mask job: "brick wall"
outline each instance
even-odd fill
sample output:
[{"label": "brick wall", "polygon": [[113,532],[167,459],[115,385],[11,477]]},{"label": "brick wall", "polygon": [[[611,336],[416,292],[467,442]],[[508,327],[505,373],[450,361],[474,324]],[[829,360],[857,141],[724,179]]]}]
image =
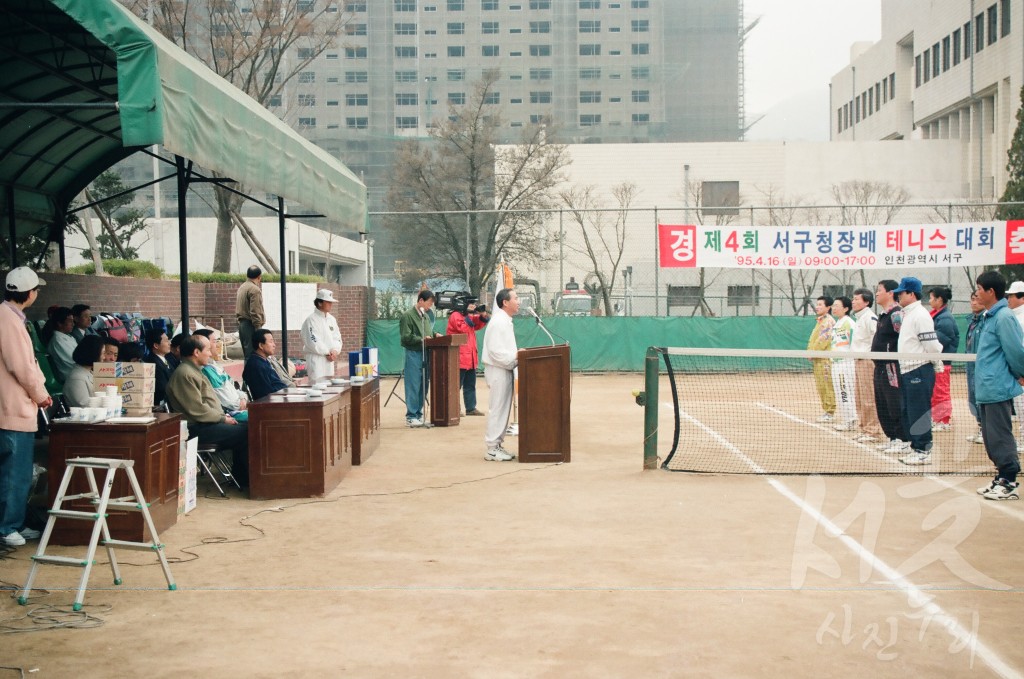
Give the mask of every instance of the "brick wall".
[{"label": "brick wall", "polygon": [[[106,312],[140,313],[146,317],[170,316],[176,324],[181,316],[180,281],[78,275],[48,272],[41,275],[47,284],[42,288],[35,304],[26,311],[30,319],[45,318],[47,307],[56,304],[70,307],[77,303],[89,304],[93,313]],[[361,286],[345,287],[332,284],[321,284],[317,287],[330,289],[337,300],[332,311],[338,319],[345,351],[365,345],[367,308],[375,309],[374,289]],[[223,318],[224,329],[228,332],[238,331],[234,313],[237,283],[189,283],[189,312],[192,317],[219,329]],[[298,328],[289,329],[289,355],[302,355]]]}]

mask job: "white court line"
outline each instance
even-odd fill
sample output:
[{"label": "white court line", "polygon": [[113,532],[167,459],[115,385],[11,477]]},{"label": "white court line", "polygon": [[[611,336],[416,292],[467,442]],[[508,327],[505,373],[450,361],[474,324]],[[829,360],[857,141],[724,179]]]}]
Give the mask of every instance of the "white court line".
[{"label": "white court line", "polygon": [[[903,464],[877,451],[874,447],[845,439],[840,432],[822,426],[816,423],[809,422],[785,412],[773,406],[756,402],[757,406],[799,423],[834,434],[848,443],[864,448],[883,460],[899,463],[899,469],[905,469]],[[979,497],[983,507],[998,511],[1018,520],[1024,521],[1024,512],[1013,509],[1007,505],[1008,501],[985,501]],[[923,477],[940,485],[965,495],[978,497],[974,489],[968,490],[933,475],[927,475]]]},{"label": "white court line", "polygon": [[[906,595],[913,605],[924,602],[923,610],[940,624],[944,630],[965,647],[972,641],[972,635],[958,620],[933,601],[927,601],[927,595],[909,580],[879,558],[853,538],[843,532],[840,528],[775,478],[766,476],[765,480],[778,492],[810,516],[829,533],[841,541],[849,550],[883,574]],[[978,657],[998,675],[1007,679],[1024,679],[1024,675],[1009,665],[993,650],[981,640],[976,638],[973,644]],[[737,457],[745,462],[758,474],[764,474],[764,470],[724,437],[681,409],[679,414],[719,442]]]}]

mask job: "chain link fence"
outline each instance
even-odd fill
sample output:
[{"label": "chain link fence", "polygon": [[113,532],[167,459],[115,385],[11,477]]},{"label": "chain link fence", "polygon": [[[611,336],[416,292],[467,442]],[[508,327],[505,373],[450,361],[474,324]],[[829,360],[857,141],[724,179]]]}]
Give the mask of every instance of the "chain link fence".
[{"label": "chain link fence", "polygon": [[[813,302],[819,295],[848,296],[859,286],[874,290],[879,280],[913,274],[922,280],[925,290],[939,285],[951,288],[955,311],[965,311],[980,267],[948,266],[909,270],[894,268],[851,269],[659,268],[658,224],[690,224],[728,227],[797,226],[840,227],[984,222],[993,220],[1000,203],[897,204],[893,205],[804,205],[557,210],[508,213],[516,233],[507,239],[504,258],[514,272],[517,289],[539,313],[565,315],[682,316],[773,316],[813,314]],[[430,213],[433,224],[428,230],[423,227],[424,213],[370,213],[368,228],[375,242],[374,263],[379,298],[409,300],[423,280],[436,289],[490,290],[494,282],[474,285],[462,265],[482,249],[473,250],[474,233],[482,235],[498,213],[480,212]],[[417,254],[442,249],[447,255],[448,265],[426,264]]]}]

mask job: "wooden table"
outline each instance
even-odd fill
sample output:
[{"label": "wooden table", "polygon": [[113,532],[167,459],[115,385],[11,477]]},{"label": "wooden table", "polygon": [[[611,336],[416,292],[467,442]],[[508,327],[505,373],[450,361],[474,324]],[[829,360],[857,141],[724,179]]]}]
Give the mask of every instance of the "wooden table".
[{"label": "wooden table", "polygon": [[323,496],[335,488],[352,465],[352,439],[351,390],[346,387],[330,391],[320,397],[291,399],[285,396],[295,392],[291,389],[271,394],[249,404],[249,436],[250,496],[254,499],[269,499]]},{"label": "wooden table", "polygon": [[[156,529],[161,535],[177,521],[179,479],[180,473],[180,414],[158,413],[154,422],[146,424],[72,423],[56,420],[52,423],[49,436],[48,503],[52,507],[69,459],[79,457],[95,457],[129,459],[134,462],[134,471],[144,494]],[[113,538],[138,542],[151,540],[140,513],[109,509],[108,525]],[[49,542],[59,545],[88,545],[93,527],[93,522],[64,519],[57,519]],[[133,494],[125,475],[118,473],[111,497],[125,497]],[[77,472],[68,491],[68,495],[89,492],[85,474]],[[93,505],[84,499],[65,503],[63,508],[85,511],[94,511]]]},{"label": "wooden table", "polygon": [[351,384],[352,397],[352,465],[360,465],[376,450],[380,442],[380,415],[381,411],[380,396],[380,378],[376,377],[364,382]]}]

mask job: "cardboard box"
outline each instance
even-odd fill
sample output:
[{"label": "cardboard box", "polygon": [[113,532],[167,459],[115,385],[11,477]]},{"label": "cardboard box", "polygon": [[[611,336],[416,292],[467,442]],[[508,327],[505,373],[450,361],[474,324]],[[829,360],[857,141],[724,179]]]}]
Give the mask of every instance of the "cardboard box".
[{"label": "cardboard box", "polygon": [[154,404],[154,395],[152,392],[146,393],[136,393],[128,392],[121,394],[122,406],[129,409],[136,408],[147,408],[151,410]]},{"label": "cardboard box", "polygon": [[147,393],[151,394],[155,392],[155,378],[135,377],[94,377],[94,387],[95,391],[99,391],[108,386],[117,386],[119,394],[123,395],[128,393],[139,394],[143,394]]},{"label": "cardboard box", "polygon": [[117,377],[136,377],[155,378],[155,364],[143,362],[98,362],[93,365],[93,373],[94,377],[116,378]]},{"label": "cardboard box", "polygon": [[187,439],[187,426],[182,422],[181,444],[179,462],[178,515],[186,514],[195,509],[197,502],[197,459],[198,439],[194,438],[190,440]]}]

